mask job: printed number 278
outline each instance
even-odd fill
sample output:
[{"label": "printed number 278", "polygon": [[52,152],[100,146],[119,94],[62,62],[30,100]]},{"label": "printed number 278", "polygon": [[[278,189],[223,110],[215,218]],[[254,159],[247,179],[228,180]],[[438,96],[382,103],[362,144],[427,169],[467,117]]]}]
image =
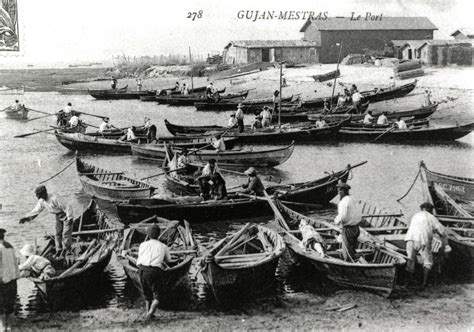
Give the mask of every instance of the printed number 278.
[{"label": "printed number 278", "polygon": [[200,10],[197,12],[189,12],[187,13],[187,17],[188,19],[192,19],[193,22],[196,18],[201,19],[202,17],[203,12],[204,11]]}]

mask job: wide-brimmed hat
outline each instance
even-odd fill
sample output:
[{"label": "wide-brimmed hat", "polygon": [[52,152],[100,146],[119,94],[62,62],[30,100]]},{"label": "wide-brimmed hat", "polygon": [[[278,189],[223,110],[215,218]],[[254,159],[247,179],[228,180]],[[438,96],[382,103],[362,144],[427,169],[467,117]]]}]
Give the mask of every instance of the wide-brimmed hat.
[{"label": "wide-brimmed hat", "polygon": [[251,167],[249,168],[243,173],[250,176],[255,175],[257,174],[256,169],[253,167]]},{"label": "wide-brimmed hat", "polygon": [[22,249],[21,248],[19,252],[24,256],[30,256],[35,255],[35,246],[32,244],[25,244]]},{"label": "wide-brimmed hat", "polygon": [[347,183],[343,182],[339,182],[336,186],[337,188],[346,189],[351,189],[351,188]]},{"label": "wide-brimmed hat", "polygon": [[237,108],[242,108],[243,107],[242,103],[239,103],[237,106]]}]

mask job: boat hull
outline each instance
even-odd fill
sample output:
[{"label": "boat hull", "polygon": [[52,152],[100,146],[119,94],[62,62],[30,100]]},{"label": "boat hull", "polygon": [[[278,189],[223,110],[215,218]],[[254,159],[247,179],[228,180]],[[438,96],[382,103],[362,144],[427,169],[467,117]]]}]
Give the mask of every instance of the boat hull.
[{"label": "boat hull", "polygon": [[129,154],[131,151],[131,147],[130,143],[123,142],[119,142],[113,139],[107,139],[101,138],[97,136],[90,136],[78,133],[55,133],[57,139],[59,143],[68,149],[72,151],[88,151],[114,153],[125,153]]}]

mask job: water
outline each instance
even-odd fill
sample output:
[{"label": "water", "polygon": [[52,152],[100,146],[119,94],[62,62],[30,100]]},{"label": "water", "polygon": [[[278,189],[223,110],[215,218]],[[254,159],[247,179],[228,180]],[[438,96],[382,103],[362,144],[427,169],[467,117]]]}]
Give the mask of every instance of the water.
[{"label": "water", "polygon": [[[428,144],[420,145],[335,143],[297,146],[292,157],[284,164],[274,169],[260,171],[280,178],[287,183],[322,177],[325,172],[337,171],[348,165],[368,160],[367,164],[354,170],[350,181],[353,195],[391,211],[404,211],[409,217],[422,201],[421,188],[417,184],[400,205],[395,200],[405,193],[417,173],[419,160],[424,160],[429,168],[444,173],[474,177],[473,151],[474,139],[472,134],[460,140],[446,144]],[[37,184],[55,174],[73,160],[74,155],[59,144],[53,135],[41,134],[25,138],[13,139],[14,135],[46,128],[55,122],[53,117],[24,123],[2,117],[0,119],[0,183],[2,189],[0,193],[0,227],[8,230],[7,239],[18,249],[26,243],[42,244],[44,233],[54,234],[54,221],[51,215],[44,213],[33,222],[25,225],[18,225],[19,218],[34,207],[36,200],[33,190]],[[48,112],[56,112],[70,101],[77,110],[111,117],[111,123],[118,127],[141,124],[144,116],[149,116],[157,126],[159,135],[168,135],[163,122],[165,118],[174,123],[191,124],[226,123],[230,112],[218,113],[197,112],[191,107],[175,108],[137,101],[97,101],[88,96],[67,96],[52,92],[26,93],[21,100],[30,108]],[[114,259],[108,269],[99,294],[85,303],[72,305],[76,309],[111,307],[127,308],[142,305],[138,292],[126,279],[123,270]],[[307,292],[321,297],[329,291],[328,285],[312,277],[311,271],[303,271],[292,265],[286,257],[278,267],[276,292],[278,296],[298,296]],[[159,172],[158,165],[137,160],[130,156],[86,154],[84,159],[104,168],[116,171],[125,171],[133,177],[140,178]],[[90,198],[83,193],[73,165],[47,183],[48,190],[69,201],[77,216]],[[202,245],[207,246],[240,227],[245,221],[234,221],[193,225],[193,231]],[[32,283],[22,278],[19,283],[19,300],[17,312],[21,315],[26,316],[49,309],[39,299]],[[442,123],[465,122],[472,117],[470,110],[471,93],[458,91],[462,98],[448,111],[436,113],[435,122]],[[215,305],[199,274],[191,284],[191,301],[184,305],[199,309]],[[389,110],[401,107],[418,107],[419,100],[405,99],[375,105]],[[163,178],[157,177],[149,182],[165,193]],[[99,203],[111,217],[115,217],[114,205]],[[243,180],[235,177],[228,177],[228,186],[233,186]],[[99,119],[83,116],[84,122],[99,125]],[[0,96],[1,105],[5,106],[11,103],[13,98]],[[33,118],[42,114],[32,112],[28,117]],[[193,265],[191,275],[195,274],[198,267]]]}]

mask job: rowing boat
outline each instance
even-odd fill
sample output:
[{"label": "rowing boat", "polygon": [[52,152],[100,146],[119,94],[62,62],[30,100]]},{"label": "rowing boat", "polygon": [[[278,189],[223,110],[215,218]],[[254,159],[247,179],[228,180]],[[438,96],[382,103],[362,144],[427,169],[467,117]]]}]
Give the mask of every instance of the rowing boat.
[{"label": "rowing boat", "polygon": [[88,93],[95,93],[102,94],[111,93],[109,94],[116,93],[123,93],[127,91],[128,87],[128,85],[125,86],[114,90],[110,89],[87,89]]},{"label": "rowing boat", "polygon": [[125,92],[113,91],[101,92],[93,91],[89,90],[89,94],[96,99],[101,100],[108,100],[131,99],[140,99],[141,96],[151,95],[155,95],[157,91],[123,91]]},{"label": "rowing boat", "polygon": [[[215,159],[220,166],[243,166],[266,167],[272,167],[280,165],[290,158],[294,149],[294,141],[290,145],[276,148],[255,149],[251,145],[238,150],[227,150],[219,152],[212,150],[203,150],[189,149],[188,158],[191,163],[196,163],[200,164],[205,163],[211,159]],[[166,157],[166,151],[163,145],[151,144],[142,145],[132,144],[132,153],[140,158],[153,159],[163,161]]]},{"label": "rowing boat", "polygon": [[[242,108],[244,113],[248,107],[254,109],[255,107],[259,108],[263,108],[265,106],[273,106],[273,99],[256,99],[254,100],[247,100],[244,102],[229,101],[215,102],[198,102],[194,103],[195,108],[199,111],[221,111],[236,110],[238,105],[242,103]],[[282,98],[280,102],[287,102],[292,100],[293,96],[289,96],[291,97]]]},{"label": "rowing boat", "polygon": [[324,82],[330,80],[331,80],[340,76],[340,72],[338,68],[337,70],[336,70],[322,74],[316,75],[312,75],[312,78],[317,82]]},{"label": "rowing boat", "polygon": [[[123,224],[134,223],[154,215],[158,215],[170,219],[181,220],[185,219],[192,223],[200,223],[204,222],[258,217],[271,215],[271,210],[266,201],[260,197],[235,193],[228,193],[228,200],[213,200],[203,201],[200,197],[196,197],[199,193],[199,187],[183,180],[176,180],[171,176],[167,176],[168,181],[173,181],[169,189],[174,189],[176,193],[189,192],[194,191],[195,196],[171,198],[158,198],[130,200],[116,205],[118,214]],[[346,181],[351,170],[365,163],[365,162],[352,166],[348,165],[345,169],[312,181],[282,185],[271,186],[266,189],[269,194],[278,194],[281,199],[287,202],[302,203],[309,203],[327,205],[337,194],[337,181]]]},{"label": "rowing boat", "polygon": [[[411,110],[393,111],[385,112],[388,120],[395,120],[399,117],[405,119],[409,118],[416,119],[421,119],[426,118],[430,116],[437,110],[439,103],[433,103],[433,104],[419,108]],[[349,115],[343,114],[330,114],[324,116],[325,120],[331,120],[335,121],[344,119]],[[352,122],[360,121],[364,121],[365,114],[350,114]],[[307,117],[311,121],[316,121],[320,117],[321,113],[310,112]],[[373,117],[377,117],[385,111],[380,109],[373,112]]]},{"label": "rowing boat", "polygon": [[249,223],[235,233],[228,236],[216,243],[202,261],[202,268],[201,272],[207,284],[212,291],[217,302],[221,305],[235,305],[263,293],[273,286],[275,282],[275,273],[279,260],[285,249],[285,245],[280,235],[276,232],[266,227]]},{"label": "rowing boat", "polygon": [[151,223],[155,222],[161,227],[161,232],[159,240],[167,245],[170,250],[171,257],[178,261],[166,264],[161,268],[157,268],[157,272],[159,269],[158,288],[159,300],[161,304],[172,299],[179,288],[184,286],[188,280],[188,276],[193,259],[197,251],[197,245],[187,222],[180,223],[176,221],[172,221],[162,218],[152,217],[125,230],[121,248],[123,249],[121,254],[116,257],[122,266],[127,276],[138,290],[142,292],[139,273],[139,269],[137,265],[138,251],[139,245],[147,239],[146,229]]},{"label": "rowing boat", "polygon": [[[365,237],[363,232],[359,235],[356,261],[346,261],[342,259],[342,250],[341,243],[336,240],[340,231],[339,227],[319,219],[311,218],[290,209],[277,200],[269,201],[275,215],[276,224],[283,230],[283,238],[292,257],[299,262],[312,265],[318,272],[323,274],[329,279],[339,285],[374,292],[386,297],[390,296],[395,288],[398,275],[406,263],[404,256],[381,245],[373,242],[370,237]],[[297,229],[303,219],[316,229],[324,239],[325,252],[321,254],[313,249],[307,248],[303,242],[301,234]]]},{"label": "rowing boat", "polygon": [[1,111],[5,112],[7,118],[9,118],[19,120],[25,120],[28,118],[28,114],[29,110],[24,106],[22,106],[20,110],[16,110],[11,106],[10,106]]},{"label": "rowing boat", "polygon": [[76,296],[89,297],[94,295],[92,289],[102,275],[110,260],[118,240],[119,234],[123,228],[122,224],[110,220],[92,199],[88,206],[79,217],[74,220],[73,225],[72,257],[69,253],[65,259],[60,259],[55,256],[55,247],[54,238],[50,236],[47,244],[39,255],[48,259],[56,270],[56,274],[53,278],[46,280],[35,277],[28,278],[34,282],[43,297],[51,304],[69,301]]},{"label": "rowing boat", "polygon": [[435,208],[435,214],[440,221],[447,227],[449,243],[452,249],[452,253],[451,257],[454,262],[453,266],[460,268],[464,268],[471,273],[474,265],[474,179],[470,178],[448,175],[431,171],[426,166],[424,162],[420,162],[420,172],[423,185],[423,196],[425,200],[433,204]]},{"label": "rowing boat", "polygon": [[78,157],[76,157],[76,167],[79,179],[85,192],[89,195],[108,201],[124,201],[130,199],[138,199],[149,198],[152,194],[155,188],[144,182],[124,176],[122,172],[113,172],[85,163]]},{"label": "rowing boat", "polygon": [[465,136],[472,132],[474,129],[474,122],[467,124],[441,127],[424,126],[418,127],[410,127],[407,129],[400,129],[393,127],[388,129],[382,128],[352,128],[348,127],[340,129],[338,137],[342,140],[353,141],[388,142],[386,141],[395,142],[418,141],[422,142],[449,141],[456,140]]},{"label": "rowing boat", "polygon": [[[167,104],[177,106],[192,106],[195,102],[199,102],[204,101],[211,102],[211,100],[208,100],[204,91],[201,93],[191,93],[187,95],[183,95],[182,93],[173,93],[169,95],[161,95],[155,96],[154,100],[160,104]],[[225,96],[220,96],[223,100],[230,100],[235,97],[239,97],[239,95],[234,95],[230,94],[229,97]],[[227,88],[222,88],[224,89],[218,90],[218,94],[223,94]],[[222,97],[227,97],[223,99]]]},{"label": "rowing boat", "polygon": [[[312,123],[287,124],[280,127],[275,126],[252,130],[245,130],[241,133],[235,130],[231,130],[226,133],[226,137],[238,138],[238,142],[245,143],[249,143],[274,144],[284,142],[286,143],[291,141],[300,142],[312,142],[333,140],[337,135],[341,128],[351,120],[348,118],[340,122],[330,123],[324,127],[318,127]],[[173,124],[168,121],[164,121],[167,128],[173,135],[187,136],[196,135],[196,133],[188,134],[190,126],[182,126]],[[218,132],[222,132],[222,127],[218,127]],[[205,133],[208,134],[213,134],[213,130]],[[198,126],[190,130],[199,130]]]}]

